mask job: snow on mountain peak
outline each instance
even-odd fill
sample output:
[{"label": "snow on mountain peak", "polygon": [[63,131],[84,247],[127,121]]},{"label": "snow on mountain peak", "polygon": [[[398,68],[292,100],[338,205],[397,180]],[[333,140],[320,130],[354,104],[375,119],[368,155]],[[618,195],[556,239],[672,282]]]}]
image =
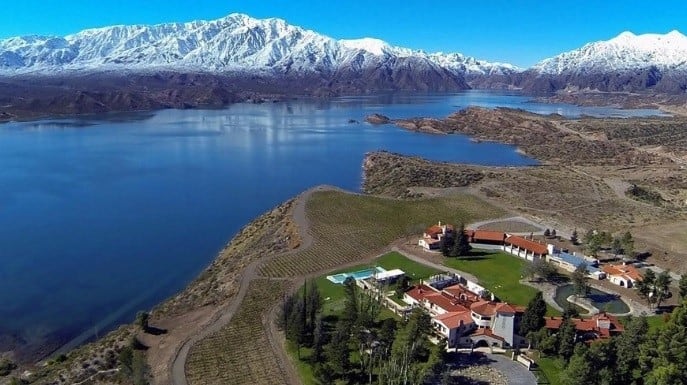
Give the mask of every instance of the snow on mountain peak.
[{"label": "snow on mountain peak", "polygon": [[609,40],[590,43],[578,49],[560,54],[552,58],[546,59],[535,65],[533,69],[541,73],[552,74],[575,73],[585,72],[589,73],[623,71],[653,67],[661,69],[687,71],[687,37],[675,29],[667,34],[646,34],[636,35],[632,32],[626,31]]},{"label": "snow on mountain peak", "polygon": [[366,51],[375,55],[381,56],[390,50],[390,46],[385,42],[379,39],[373,38],[362,38],[360,39],[347,39],[339,40],[340,43],[345,47],[353,49],[358,49]]},{"label": "snow on mountain peak", "polygon": [[273,73],[334,72],[341,68],[377,67],[381,62],[394,63],[394,58],[413,58],[432,66],[440,67],[453,72],[482,74],[494,72],[513,72],[513,66],[489,63],[458,54],[431,54],[393,46],[379,39],[367,38],[348,40],[338,40],[292,25],[280,18],[256,19],[242,13],[233,13],[217,20],[149,25],[121,25],[88,29],[63,37],[28,36],[0,40],[0,73],[10,74],[38,72],[118,70],[143,71],[164,69],[171,70],[215,72],[231,71]]}]

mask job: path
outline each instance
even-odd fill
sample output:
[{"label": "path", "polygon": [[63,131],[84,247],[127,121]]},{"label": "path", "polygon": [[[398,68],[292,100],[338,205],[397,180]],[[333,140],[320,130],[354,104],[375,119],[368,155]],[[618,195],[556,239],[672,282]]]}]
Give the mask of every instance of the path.
[{"label": "path", "polygon": [[519,362],[512,360],[505,356],[497,354],[492,354],[488,356],[491,361],[489,366],[502,373],[506,376],[509,385],[537,385],[537,380],[535,375]]},{"label": "path", "polygon": [[[542,225],[534,221],[529,219],[522,216],[511,216],[513,217],[508,217],[481,221],[470,224],[467,227],[475,229],[478,229],[482,227],[493,223],[506,222],[519,222],[539,229],[540,230],[533,233],[538,234],[543,234],[545,229]],[[532,232],[520,233],[514,232],[513,234],[521,235],[526,234],[528,235]]]},{"label": "path", "polygon": [[[188,385],[185,371],[187,358],[191,347],[199,341],[220,330],[231,321],[247,293],[250,281],[258,277],[259,268],[265,263],[274,258],[283,254],[277,254],[264,257],[249,264],[242,273],[239,291],[228,307],[222,310],[210,324],[185,341],[177,351],[173,359],[171,377],[173,385]],[[310,232],[305,207],[307,202],[312,194],[317,191],[323,191],[333,189],[328,186],[319,186],[308,190],[299,195],[295,204],[292,218],[299,229],[299,234],[301,238],[301,243],[297,249],[291,250],[287,254],[294,253],[310,247],[312,243],[312,236]],[[300,383],[291,365],[279,365],[286,368],[288,377],[287,382],[294,384]],[[276,349],[276,353],[283,359],[283,349]]]}]

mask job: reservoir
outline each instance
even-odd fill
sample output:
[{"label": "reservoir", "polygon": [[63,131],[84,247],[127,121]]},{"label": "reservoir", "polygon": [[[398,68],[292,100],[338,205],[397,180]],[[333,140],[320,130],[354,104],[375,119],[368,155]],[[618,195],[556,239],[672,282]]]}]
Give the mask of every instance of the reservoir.
[{"label": "reservoir", "polygon": [[385,95],[339,98],[328,100],[293,100],[276,103],[236,104],[220,110],[175,110],[5,124],[0,126],[0,331],[0,351],[12,344],[30,347],[60,344],[82,334],[101,335],[117,324],[133,320],[136,311],[149,308],[185,287],[214,257],[224,244],[245,224],[268,209],[314,185],[329,184],[356,191],[360,189],[362,157],[368,151],[385,150],[437,160],[487,165],[528,166],[537,162],[517,153],[513,147],[494,143],[475,143],[460,135],[430,135],[405,131],[392,125],[375,126],[364,123],[364,117],[375,112],[395,118],[421,116],[441,118],[469,105],[517,107],[540,113],[559,113],[563,115],[630,116],[659,114],[652,110],[621,110],[538,103],[516,94],[471,91],[457,94],[427,95]]}]

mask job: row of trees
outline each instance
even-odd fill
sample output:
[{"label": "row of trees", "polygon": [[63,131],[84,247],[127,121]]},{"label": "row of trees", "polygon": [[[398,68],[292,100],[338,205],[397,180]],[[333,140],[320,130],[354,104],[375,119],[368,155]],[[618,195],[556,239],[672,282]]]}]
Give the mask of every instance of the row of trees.
[{"label": "row of trees", "polygon": [[466,234],[464,224],[461,224],[458,230],[456,230],[453,237],[444,237],[441,244],[441,250],[442,254],[446,257],[456,257],[467,256],[472,248],[469,242],[468,236]]},{"label": "row of trees", "polygon": [[[614,237],[611,233],[604,231],[589,230],[584,236],[583,240],[585,252],[591,255],[595,255],[603,248],[609,248],[615,256],[622,254],[630,257],[634,256],[634,240],[631,233],[628,231],[618,237]],[[571,239],[575,244],[577,241],[577,231],[575,230]]]},{"label": "row of trees", "polygon": [[285,333],[286,338],[297,346],[299,358],[301,347],[308,347],[312,353],[308,359],[318,383],[327,384],[331,383],[402,385],[420,384],[429,376],[437,375],[443,366],[445,344],[434,345],[430,343],[431,321],[429,315],[419,309],[411,313],[408,320],[399,325],[393,318],[378,320],[383,296],[359,289],[354,279],[350,278],[343,283],[344,298],[342,311],[332,316],[322,318],[322,301],[317,287],[313,284],[305,285],[304,289],[284,299],[278,324]]}]

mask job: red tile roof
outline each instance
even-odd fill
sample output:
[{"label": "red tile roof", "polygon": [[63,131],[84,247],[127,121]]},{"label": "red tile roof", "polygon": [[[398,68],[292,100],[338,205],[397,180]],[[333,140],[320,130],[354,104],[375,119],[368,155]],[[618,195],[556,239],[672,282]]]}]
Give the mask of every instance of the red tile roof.
[{"label": "red tile roof", "polygon": [[[608,338],[612,334],[624,332],[624,328],[617,318],[605,313],[600,313],[588,318],[583,319],[573,318],[572,320],[575,326],[576,331],[581,332],[594,332],[601,338]],[[546,317],[546,329],[556,330],[560,329],[563,321],[563,317]],[[608,323],[607,328],[603,323]]]},{"label": "red tile roof", "polygon": [[480,300],[480,296],[472,292],[465,287],[459,284],[455,284],[457,285],[450,286],[443,289],[443,291],[457,299],[461,299],[461,295],[466,299],[463,301],[471,302],[476,302]]},{"label": "red tile roof", "polygon": [[478,328],[470,335],[473,336],[478,336],[482,335],[490,337],[505,342],[505,339],[502,337],[494,334],[492,330],[489,328]]},{"label": "red tile roof", "polygon": [[519,247],[519,248],[534,252],[534,253],[542,255],[547,254],[548,252],[546,245],[530,240],[517,236],[509,236],[505,241],[505,243]]},{"label": "red tile roof", "polygon": [[634,281],[641,281],[643,278],[641,274],[634,266],[628,265],[605,265],[602,270],[609,275],[622,276],[629,278]]},{"label": "red tile roof", "polygon": [[437,321],[439,321],[447,327],[447,328],[452,329],[460,327],[461,323],[465,325],[471,324],[473,321],[470,315],[470,312],[466,310],[467,311],[444,313],[433,318]]},{"label": "red tile roof", "polygon": [[425,233],[429,236],[433,237],[443,233],[443,229],[439,226],[438,225],[434,225],[425,230]]},{"label": "red tile roof", "polygon": [[506,303],[494,302],[483,300],[481,301],[471,304],[470,308],[473,312],[483,316],[493,316],[497,313],[515,314],[516,312],[513,307]]},{"label": "red tile roof", "polygon": [[503,232],[488,230],[482,230],[476,229],[478,230],[467,230],[466,233],[472,242],[488,241],[497,242],[503,242],[506,236]]},{"label": "red tile roof", "polygon": [[451,298],[443,293],[436,293],[425,296],[425,301],[426,301],[442,309],[446,312],[456,312],[467,311],[468,308],[458,303],[455,299]]},{"label": "red tile roof", "polygon": [[421,284],[414,287],[404,293],[407,295],[419,302],[420,302],[428,295],[438,293],[437,290],[427,285]]}]

